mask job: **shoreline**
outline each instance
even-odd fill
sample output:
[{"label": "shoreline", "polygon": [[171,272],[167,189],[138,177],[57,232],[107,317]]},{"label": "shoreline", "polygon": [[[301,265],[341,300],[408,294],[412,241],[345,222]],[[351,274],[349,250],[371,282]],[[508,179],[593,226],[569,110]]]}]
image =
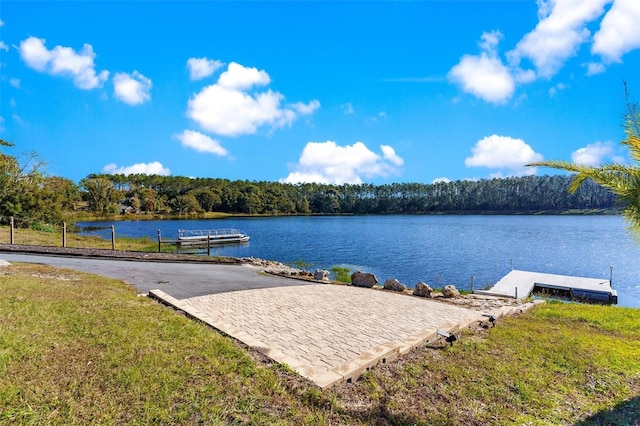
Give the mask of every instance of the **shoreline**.
[{"label": "shoreline", "polygon": [[[18,253],[54,257],[74,257],[92,259],[101,259],[122,260],[136,262],[184,263],[199,264],[237,265],[248,265],[260,269],[263,273],[303,281],[308,283],[325,284],[340,286],[352,286],[352,284],[334,281],[321,281],[313,279],[314,273],[293,267],[274,260],[265,260],[257,258],[211,257],[174,253],[160,253],[88,248],[68,248],[48,246],[24,245],[0,243],[0,259],[3,253]],[[444,297],[439,289],[434,289],[434,295],[426,299],[482,311],[505,307],[516,307],[522,305],[522,301],[516,299],[476,294],[462,294],[457,297]],[[413,295],[412,288],[402,292],[385,289],[379,284],[369,289],[363,288],[363,290],[388,292],[399,296],[423,298]]]},{"label": "shoreline", "polygon": [[553,210],[480,210],[476,211],[454,210],[411,212],[379,213],[280,213],[258,214],[212,212],[206,213],[198,213],[186,215],[174,214],[120,214],[108,216],[84,216],[69,218],[70,223],[85,222],[120,221],[182,220],[218,220],[234,218],[280,217],[351,216],[435,216],[440,215],[463,216],[467,215],[488,216],[515,216],[519,215],[526,216],[549,216],[564,215],[587,216],[599,216],[622,215],[621,211],[617,208],[605,209],[575,209]]}]

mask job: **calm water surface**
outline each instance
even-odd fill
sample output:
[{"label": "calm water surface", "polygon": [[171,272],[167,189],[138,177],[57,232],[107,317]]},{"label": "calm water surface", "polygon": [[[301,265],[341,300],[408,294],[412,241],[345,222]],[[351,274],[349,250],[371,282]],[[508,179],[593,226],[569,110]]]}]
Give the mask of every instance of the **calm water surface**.
[{"label": "calm water surface", "polygon": [[[83,234],[96,234],[110,239],[110,226],[114,224],[117,236],[157,238],[157,231],[161,230],[163,238],[175,239],[179,229],[239,228],[251,236],[250,243],[212,248],[212,255],[239,257],[256,257],[290,263],[301,261],[312,265],[309,269],[345,266],[357,270],[375,273],[381,282],[389,278],[396,278],[411,287],[421,280],[438,287],[451,283],[460,288],[470,288],[471,277],[475,277],[475,288],[481,288],[495,283],[513,267],[520,270],[608,279],[613,265],[613,287],[618,291],[619,305],[640,307],[640,242],[634,241],[627,231],[624,219],[618,216],[348,216],[344,217],[290,217],[193,220],[91,222],[78,223]],[[95,231],[89,227],[107,227]]]}]

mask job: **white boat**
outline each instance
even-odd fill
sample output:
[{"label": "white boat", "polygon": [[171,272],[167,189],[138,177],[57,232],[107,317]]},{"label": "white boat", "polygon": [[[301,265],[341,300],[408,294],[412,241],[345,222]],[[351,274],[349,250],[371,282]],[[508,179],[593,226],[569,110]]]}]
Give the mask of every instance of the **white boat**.
[{"label": "white boat", "polygon": [[220,244],[243,243],[249,241],[249,236],[245,233],[236,229],[218,229],[196,230],[189,230],[179,229],[177,240],[178,244],[187,245],[203,245],[208,243],[211,244]]}]

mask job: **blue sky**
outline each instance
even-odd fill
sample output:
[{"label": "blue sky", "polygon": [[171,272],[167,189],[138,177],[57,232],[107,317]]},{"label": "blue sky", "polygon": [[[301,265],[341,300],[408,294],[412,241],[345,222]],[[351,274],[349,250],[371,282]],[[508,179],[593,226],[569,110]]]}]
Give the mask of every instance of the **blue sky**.
[{"label": "blue sky", "polygon": [[331,2],[318,1],[240,2],[197,1],[189,2],[157,1],[138,2],[4,1],[0,4],[0,137],[16,144],[4,152],[17,156],[35,150],[48,164],[47,173],[79,181],[91,173],[142,173],[291,182],[361,183],[422,182],[552,173],[522,166],[541,159],[566,159],[588,164],[629,161],[619,144],[624,103],[622,80],[626,80],[636,101],[640,94],[640,0],[459,1]]}]

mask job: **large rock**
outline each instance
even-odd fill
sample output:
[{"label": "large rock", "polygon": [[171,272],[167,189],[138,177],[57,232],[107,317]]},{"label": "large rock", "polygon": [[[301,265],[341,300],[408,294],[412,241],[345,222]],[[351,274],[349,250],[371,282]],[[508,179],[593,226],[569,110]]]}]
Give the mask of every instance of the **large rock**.
[{"label": "large rock", "polygon": [[318,269],[314,272],[314,279],[317,280],[322,281],[326,281],[326,282],[330,281],[329,276],[330,276],[330,272],[326,270],[322,270]]},{"label": "large rock", "polygon": [[448,298],[456,298],[460,296],[459,292],[454,285],[446,285],[443,289],[442,291],[443,297]]},{"label": "large rock", "polygon": [[378,284],[378,280],[374,274],[366,273],[359,271],[355,271],[351,276],[351,281],[352,285],[360,287],[372,288],[374,286]]},{"label": "large rock", "polygon": [[421,297],[431,298],[432,296],[433,290],[428,284],[421,281],[415,286],[415,287],[413,291],[413,295]]},{"label": "large rock", "polygon": [[387,290],[402,292],[406,290],[407,289],[406,285],[401,283],[398,279],[392,278],[394,279],[388,279],[384,284],[384,289]]}]

